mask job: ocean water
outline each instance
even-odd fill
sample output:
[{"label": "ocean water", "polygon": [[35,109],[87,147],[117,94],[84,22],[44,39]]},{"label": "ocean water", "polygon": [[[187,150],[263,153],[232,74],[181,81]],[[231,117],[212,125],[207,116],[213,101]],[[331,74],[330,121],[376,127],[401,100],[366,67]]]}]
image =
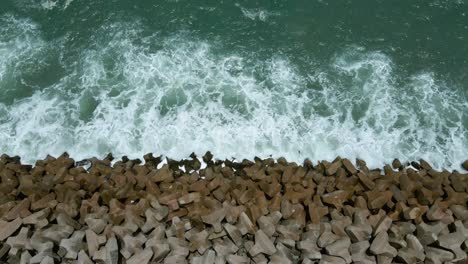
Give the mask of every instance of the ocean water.
[{"label": "ocean water", "polygon": [[363,159],[373,168],[398,158],[403,161],[425,159],[438,168],[459,169],[461,162],[468,159],[468,2],[464,0],[327,1],[323,0],[262,1],[184,0],[1,0],[0,5],[0,152],[21,156],[24,161],[29,162],[66,151],[76,158],[101,157],[110,152],[135,158],[149,152],[166,155],[172,158],[186,158],[192,151],[200,155],[209,149],[219,158],[285,157],[292,161],[333,159],[337,156]]}]

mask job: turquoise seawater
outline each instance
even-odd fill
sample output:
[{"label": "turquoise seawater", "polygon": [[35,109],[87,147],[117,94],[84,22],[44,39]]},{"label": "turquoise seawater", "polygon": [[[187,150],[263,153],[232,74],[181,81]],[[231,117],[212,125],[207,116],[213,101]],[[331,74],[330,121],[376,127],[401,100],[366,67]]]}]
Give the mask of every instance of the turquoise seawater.
[{"label": "turquoise seawater", "polygon": [[258,1],[188,0],[1,0],[0,5],[0,152],[20,156],[28,162],[67,151],[77,159],[95,156],[102,157],[107,153],[139,157],[148,152],[166,155],[172,158],[185,158],[192,152],[202,154],[209,149],[219,158],[285,157],[293,161],[332,159],[337,156],[365,159],[370,166],[379,166],[396,158],[406,161],[423,158],[440,168],[457,168],[468,156],[468,2],[464,0],[327,1],[323,0]]}]

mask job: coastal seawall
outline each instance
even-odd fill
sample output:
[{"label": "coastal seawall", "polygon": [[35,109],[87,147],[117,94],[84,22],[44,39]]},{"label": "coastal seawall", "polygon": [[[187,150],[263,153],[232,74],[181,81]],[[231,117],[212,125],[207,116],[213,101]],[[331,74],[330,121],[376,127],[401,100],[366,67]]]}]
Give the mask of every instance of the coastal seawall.
[{"label": "coastal seawall", "polygon": [[0,156],[0,263],[268,263],[466,263],[468,247],[468,161],[461,164],[462,170],[436,170],[425,160],[404,163],[397,160],[381,168],[368,168],[365,161],[359,159],[354,162],[339,157],[332,161],[313,162],[306,159],[301,165],[284,159],[217,160],[208,152],[202,157],[191,155],[189,159],[175,160],[146,154],[142,160],[123,158],[115,161],[111,154],[103,159],[74,160],[66,153],[56,158],[50,156],[31,165],[22,164],[19,157]]}]

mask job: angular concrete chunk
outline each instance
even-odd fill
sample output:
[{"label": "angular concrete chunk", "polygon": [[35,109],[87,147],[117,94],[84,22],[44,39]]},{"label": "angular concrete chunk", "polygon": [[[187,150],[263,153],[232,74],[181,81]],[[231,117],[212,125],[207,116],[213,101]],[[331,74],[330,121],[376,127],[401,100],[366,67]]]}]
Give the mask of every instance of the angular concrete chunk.
[{"label": "angular concrete chunk", "polygon": [[430,225],[427,224],[423,222],[417,225],[416,233],[418,238],[422,245],[429,245],[436,241],[437,241],[439,235],[443,230],[447,228],[447,225],[442,223],[443,222],[437,222],[436,224]]},{"label": "angular concrete chunk", "polygon": [[354,213],[354,220],[352,225],[345,227],[345,230],[348,235],[352,241],[353,242],[355,242],[366,241],[370,239],[372,232],[372,227],[366,218],[370,215],[368,210],[359,210]]},{"label": "angular concrete chunk", "polygon": [[240,231],[242,235],[244,235],[248,233],[253,234],[255,234],[255,226],[245,212],[242,212],[239,216],[239,221],[237,225],[237,226]]},{"label": "angular concrete chunk", "polygon": [[340,257],[346,261],[346,263],[351,263],[352,260],[351,257],[349,250],[351,243],[350,239],[347,237],[343,237],[330,244],[325,247],[325,250],[328,255]]},{"label": "angular concrete chunk", "polygon": [[107,225],[107,221],[105,219],[99,218],[95,218],[95,216],[90,214],[85,217],[85,222],[88,227],[89,228],[97,234],[100,234],[104,229]]},{"label": "angular concrete chunk", "polygon": [[339,257],[327,255],[322,255],[322,258],[319,263],[322,264],[346,264],[345,260]]},{"label": "angular concrete chunk", "polygon": [[391,258],[395,257],[397,254],[397,250],[388,243],[388,234],[385,232],[380,232],[373,240],[370,248],[370,252],[375,255],[383,255],[387,256]]},{"label": "angular concrete chunk", "polygon": [[461,231],[457,231],[457,232],[446,234],[439,237],[437,242],[440,247],[447,249],[454,253],[455,257],[453,260],[455,262],[468,259],[467,256],[466,252],[461,248],[464,241],[468,239],[468,237],[464,235]]},{"label": "angular concrete chunk", "polygon": [[12,256],[17,256],[20,252],[22,250],[31,250],[32,248],[30,244],[29,231],[29,227],[22,227],[18,235],[9,237],[6,242],[10,247],[9,255]]},{"label": "angular concrete chunk", "polygon": [[144,250],[134,255],[129,259],[128,259],[126,263],[129,264],[148,264],[150,261],[153,255],[153,250],[152,252],[151,248],[145,248]]},{"label": "angular concrete chunk", "polygon": [[92,260],[89,257],[84,250],[80,250],[80,252],[78,254],[78,259],[77,264],[93,264]]},{"label": "angular concrete chunk", "polygon": [[328,223],[322,223],[321,227],[322,231],[322,232],[317,242],[317,245],[322,248],[323,248],[331,244],[340,238],[340,237],[331,232],[331,225]]},{"label": "angular concrete chunk", "polygon": [[49,221],[48,223],[47,217],[49,216],[50,212],[50,208],[47,208],[32,214],[28,216],[23,219],[23,224],[28,224],[35,225],[37,229],[40,229],[48,225]]},{"label": "angular concrete chunk", "polygon": [[370,245],[369,241],[363,241],[352,244],[349,248],[350,254],[351,254],[351,258],[354,263],[360,263],[365,264],[376,263],[375,257],[373,256],[367,256],[366,252],[370,246]]},{"label": "angular concrete chunk", "polygon": [[204,222],[209,224],[213,226],[215,230],[215,232],[221,232],[222,228],[221,222],[224,218],[225,216],[225,212],[224,208],[220,208],[207,215],[205,215],[201,217],[203,221]]},{"label": "angular concrete chunk", "polygon": [[224,224],[224,228],[230,237],[237,246],[240,246],[242,243],[242,235],[239,229],[233,225],[232,225],[228,223],[226,224]]},{"label": "angular concrete chunk", "polygon": [[10,222],[5,222],[0,220],[0,241],[4,241],[5,239],[9,237],[19,229],[22,224],[22,219],[20,218],[16,218],[16,219]]},{"label": "angular concrete chunk", "polygon": [[72,236],[68,239],[62,239],[60,243],[60,247],[65,250],[66,253],[64,257],[67,259],[76,259],[78,256],[78,252],[83,249],[84,249],[83,239],[85,235],[85,231],[75,231]]},{"label": "angular concrete chunk", "polygon": [[154,255],[153,253],[152,261],[160,261],[165,258],[168,253],[169,255],[170,249],[170,247],[168,243],[164,241],[158,240],[154,238],[148,240],[145,244],[146,248],[150,247],[153,251]]},{"label": "angular concrete chunk", "polygon": [[249,251],[250,255],[255,256],[259,254],[259,253],[263,253],[269,255],[273,255],[276,251],[276,249],[273,243],[268,237],[262,230],[258,230],[255,234],[255,244]]},{"label": "angular concrete chunk", "polygon": [[139,235],[133,236],[127,234],[123,237],[120,252],[125,259],[129,259],[131,256],[137,252],[141,251],[142,246],[147,240],[145,236],[141,233],[137,234]]},{"label": "angular concrete chunk", "polygon": [[226,257],[226,261],[230,264],[241,264],[245,263],[246,264],[250,263],[250,260],[246,256],[234,255],[231,254]]},{"label": "angular concrete chunk", "polygon": [[106,263],[109,264],[118,264],[118,255],[119,251],[117,241],[114,235],[108,239],[105,247],[106,251]]},{"label": "angular concrete chunk", "polygon": [[426,258],[425,263],[435,264],[438,263],[445,263],[450,261],[454,259],[454,254],[449,251],[433,247],[425,247]]}]

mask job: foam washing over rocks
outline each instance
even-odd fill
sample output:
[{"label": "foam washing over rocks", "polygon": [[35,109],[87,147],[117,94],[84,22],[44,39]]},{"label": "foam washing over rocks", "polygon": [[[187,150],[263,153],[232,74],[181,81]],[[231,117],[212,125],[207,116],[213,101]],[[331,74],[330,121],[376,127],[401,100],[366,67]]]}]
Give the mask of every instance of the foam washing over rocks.
[{"label": "foam washing over rocks", "polygon": [[[220,157],[251,158],[255,155],[266,157],[270,155],[298,160],[308,157],[313,160],[330,159],[338,155],[351,158],[364,158],[370,165],[378,166],[397,157],[403,160],[428,159],[438,168],[458,166],[465,157],[467,148],[466,127],[466,115],[467,103],[461,94],[428,71],[413,75],[399,75],[399,66],[382,52],[353,47],[339,51],[324,65],[313,66],[304,72],[285,54],[273,54],[265,60],[256,59],[254,54],[238,52],[218,53],[223,47],[223,41],[204,41],[189,33],[181,32],[167,36],[152,34],[144,36],[138,23],[117,23],[104,25],[92,36],[93,44],[86,49],[78,50],[77,61],[59,60],[66,51],[50,52],[51,46],[66,45],[67,39],[44,40],[39,27],[31,21],[3,15],[8,27],[1,32],[16,31],[15,35],[0,43],[8,56],[2,59],[2,93],[7,93],[10,85],[22,86],[32,68],[26,64],[31,60],[42,60],[45,53],[56,56],[63,70],[62,76],[38,88],[28,83],[28,95],[11,100],[4,99],[0,104],[0,149],[8,153],[18,154],[30,160],[67,151],[80,158],[112,152],[116,155],[136,156],[151,151],[177,158],[185,156],[192,152],[202,153],[210,149]],[[7,80],[16,78],[16,84]]]}]

